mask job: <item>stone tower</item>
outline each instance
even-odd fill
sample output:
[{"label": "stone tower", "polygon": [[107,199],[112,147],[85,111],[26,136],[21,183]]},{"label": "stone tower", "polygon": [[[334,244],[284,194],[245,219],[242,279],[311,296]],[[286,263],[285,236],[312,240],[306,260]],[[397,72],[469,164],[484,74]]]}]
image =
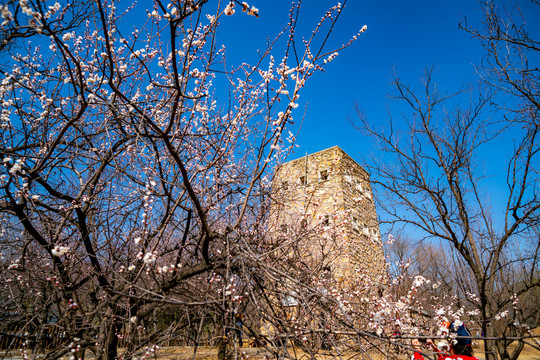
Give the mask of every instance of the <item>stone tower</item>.
[{"label": "stone tower", "polygon": [[272,234],[277,234],[276,239],[296,239],[295,255],[309,267],[321,271],[328,271],[334,279],[345,286],[366,277],[375,281],[384,281],[385,273],[385,263],[376,212],[368,173],[340,148],[336,146],[283,164],[279,168],[274,176],[270,217],[270,230]]}]

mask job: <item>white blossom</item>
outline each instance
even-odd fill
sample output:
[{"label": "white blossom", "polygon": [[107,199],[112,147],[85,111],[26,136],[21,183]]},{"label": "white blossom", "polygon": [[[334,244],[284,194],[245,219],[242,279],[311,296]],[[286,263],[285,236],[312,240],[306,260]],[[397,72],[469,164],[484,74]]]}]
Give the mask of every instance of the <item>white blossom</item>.
[{"label": "white blossom", "polygon": [[412,285],[417,288],[419,287],[426,282],[426,278],[420,275],[416,275],[413,280],[413,284]]},{"label": "white blossom", "polygon": [[13,19],[13,16],[7,5],[2,5],[4,6],[0,6],[0,14],[5,20],[5,22],[3,24]]},{"label": "white blossom", "polygon": [[56,256],[60,256],[65,254],[66,253],[70,250],[69,247],[59,246],[55,246],[51,251],[52,255]]},{"label": "white blossom", "polygon": [[453,325],[454,329],[456,329],[460,327],[462,324],[463,326],[463,322],[460,320],[458,319],[453,321]]},{"label": "white blossom", "polygon": [[495,317],[496,320],[499,320],[506,317],[508,314],[508,310],[504,310],[506,311],[503,311],[497,314]]},{"label": "white blossom", "polygon": [[235,12],[234,7],[234,3],[229,3],[225,8],[224,10],[224,14],[230,16],[234,14]]},{"label": "white blossom", "polygon": [[143,258],[143,262],[146,264],[150,264],[155,262],[157,257],[154,253],[149,252],[145,254]]}]

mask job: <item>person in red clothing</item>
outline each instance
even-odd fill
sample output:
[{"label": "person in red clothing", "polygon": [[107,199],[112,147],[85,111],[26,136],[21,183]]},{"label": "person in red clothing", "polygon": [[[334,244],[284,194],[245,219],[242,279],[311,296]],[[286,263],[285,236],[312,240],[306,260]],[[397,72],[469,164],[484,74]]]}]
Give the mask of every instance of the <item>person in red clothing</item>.
[{"label": "person in red clothing", "polygon": [[417,339],[412,339],[412,346],[415,351],[410,360],[425,360],[424,356],[421,350],[422,348],[434,350],[436,353],[438,360],[480,360],[473,355],[472,344],[472,340],[469,338],[461,338],[464,337],[471,337],[470,333],[464,324],[460,321],[453,321],[455,322],[443,324],[449,328],[443,333],[455,335],[457,338],[446,340],[441,340],[436,347],[430,339],[423,343]]},{"label": "person in red clothing", "polygon": [[413,339],[412,342],[412,347],[415,351],[411,358],[411,360],[424,360],[424,357],[421,351],[421,349],[423,346],[422,341],[418,339]]},{"label": "person in red clothing", "polygon": [[449,328],[450,334],[454,334],[458,337],[448,342],[444,341],[444,340],[440,342],[438,347],[441,351],[445,346],[448,352],[439,352],[438,357],[439,360],[480,360],[473,355],[472,343],[472,339],[468,338],[460,338],[463,337],[470,337],[471,334],[462,321],[455,321],[450,324]]},{"label": "person in red clothing", "polygon": [[[413,339],[411,344],[414,351],[413,356],[412,354],[411,360],[424,360],[424,357],[422,351],[424,349],[428,350],[431,352],[435,350],[436,350],[436,348],[431,339],[427,339],[422,338],[418,339]],[[418,335],[423,336],[423,333]]]}]

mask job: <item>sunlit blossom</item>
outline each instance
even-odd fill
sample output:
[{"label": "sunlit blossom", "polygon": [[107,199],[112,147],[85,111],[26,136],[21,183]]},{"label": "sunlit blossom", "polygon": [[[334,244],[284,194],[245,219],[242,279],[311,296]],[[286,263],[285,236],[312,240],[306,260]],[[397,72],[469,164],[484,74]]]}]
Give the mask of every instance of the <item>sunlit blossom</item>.
[{"label": "sunlit blossom", "polygon": [[61,256],[67,253],[70,249],[69,247],[61,246],[55,246],[51,251],[51,253],[55,256]]},{"label": "sunlit blossom", "polygon": [[234,6],[235,7],[234,3],[231,2],[226,6],[224,10],[224,14],[230,16],[234,14],[235,12]]}]

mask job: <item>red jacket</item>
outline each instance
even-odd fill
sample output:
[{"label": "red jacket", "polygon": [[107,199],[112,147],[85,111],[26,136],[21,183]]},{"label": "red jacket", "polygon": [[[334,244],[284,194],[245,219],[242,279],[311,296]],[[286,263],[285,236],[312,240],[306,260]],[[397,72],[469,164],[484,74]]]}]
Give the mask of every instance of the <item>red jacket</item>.
[{"label": "red jacket", "polygon": [[478,358],[474,356],[462,355],[449,355],[439,354],[438,360],[443,360],[479,360]]},{"label": "red jacket", "polygon": [[[439,353],[438,356],[438,360],[479,360],[478,358],[474,356],[462,355],[455,355],[443,354]],[[423,355],[418,352],[416,352],[412,355],[411,360],[423,360],[425,359]]]}]

